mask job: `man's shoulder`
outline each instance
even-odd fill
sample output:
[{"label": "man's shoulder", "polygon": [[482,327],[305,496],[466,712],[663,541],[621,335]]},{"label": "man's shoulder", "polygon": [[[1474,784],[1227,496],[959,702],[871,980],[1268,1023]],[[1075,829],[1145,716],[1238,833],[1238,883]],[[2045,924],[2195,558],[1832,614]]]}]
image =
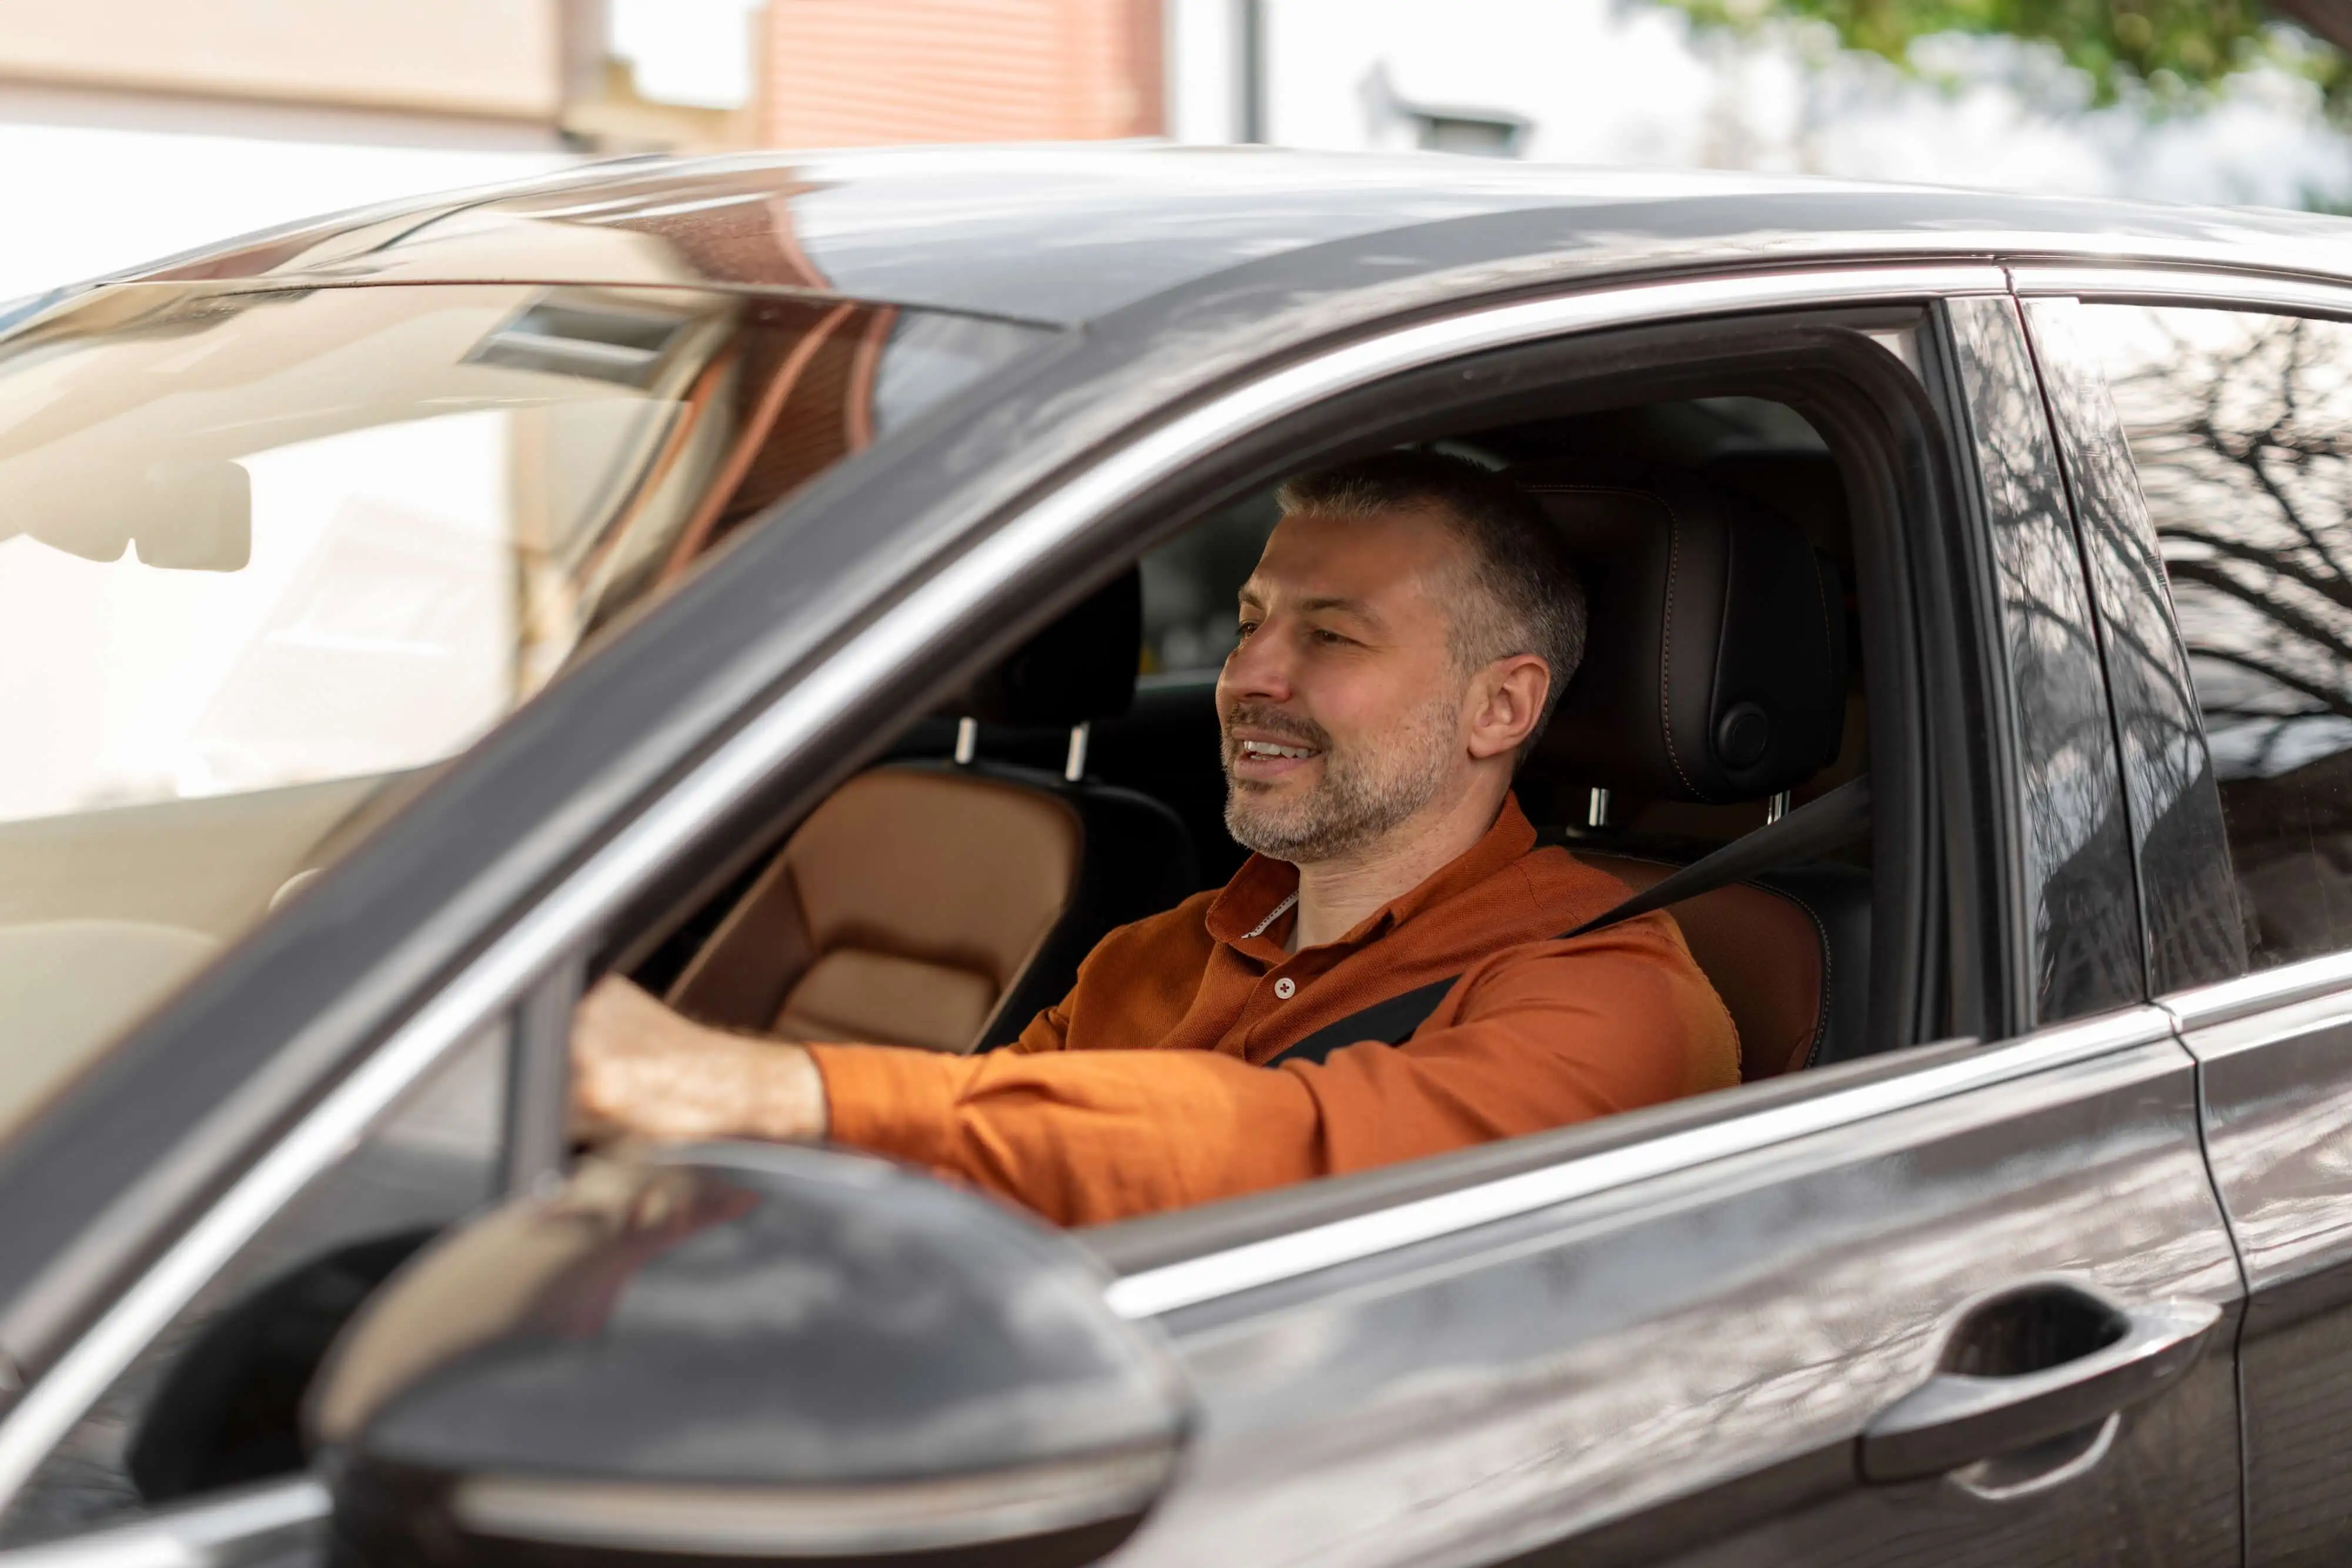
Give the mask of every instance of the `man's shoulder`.
[{"label": "man's shoulder", "polygon": [[1132,951],[1177,946],[1209,945],[1206,915],[1220,889],[1211,888],[1193,894],[1172,907],[1111,929],[1096,946],[1097,954],[1114,949]]},{"label": "man's shoulder", "polygon": [[1564,932],[1601,914],[1633,895],[1635,888],[1610,872],[1580,859],[1566,848],[1556,843],[1537,845],[1513,863],[1512,870],[1525,880],[1529,894],[1559,921],[1558,931]]}]

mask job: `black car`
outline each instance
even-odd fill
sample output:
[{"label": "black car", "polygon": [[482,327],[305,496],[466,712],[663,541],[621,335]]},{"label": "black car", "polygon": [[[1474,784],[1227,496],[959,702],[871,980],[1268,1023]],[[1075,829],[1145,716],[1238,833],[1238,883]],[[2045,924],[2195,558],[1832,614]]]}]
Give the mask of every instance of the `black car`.
[{"label": "black car", "polygon": [[[0,1563],[753,1562],[1194,1564],[2336,1563],[2352,1543],[2352,226],[2335,221],[1723,176],[1124,148],[636,161],[260,235],[0,313]],[[1613,496],[1586,538],[1593,653],[1518,797],[1546,834],[1642,887],[1704,861],[1674,911],[1742,1033],[1741,1087],[1517,1140],[1090,1230],[1060,1232],[917,1172],[838,1151],[736,1145],[583,1153],[565,1120],[565,1031],[583,984],[623,972],[700,1017],[966,1051],[1005,1040],[1105,930],[1230,875],[1211,689],[1279,478],[1313,463],[1403,444],[1457,453],[1549,491]]]}]

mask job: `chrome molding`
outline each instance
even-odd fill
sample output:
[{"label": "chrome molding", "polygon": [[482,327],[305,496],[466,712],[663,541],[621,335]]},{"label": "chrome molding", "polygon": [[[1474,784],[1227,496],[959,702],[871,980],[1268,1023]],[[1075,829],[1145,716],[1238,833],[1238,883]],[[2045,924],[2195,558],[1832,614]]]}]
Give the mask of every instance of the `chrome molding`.
[{"label": "chrome molding", "polygon": [[[732,737],[499,936],[236,1182],[24,1396],[0,1425],[0,1505],[6,1500],[139,1352],[268,1219],[367,1130],[411,1085],[657,873],[660,867],[808,742],[855,708],[861,696],[917,657],[941,631],[978,611],[1044,553],[1083,534],[1100,516],[1212,455],[1243,433],[1361,385],[1450,359],[1538,340],[1667,319],[1801,308],[1923,300],[1945,295],[2006,291],[2003,269],[1982,262],[1836,266],[1594,287],[1557,297],[1473,310],[1340,346],[1241,386],[1143,434],[1015,515],[877,618]],[[1141,1301],[1150,1287],[1136,1282],[1121,1300]]]},{"label": "chrome molding", "polygon": [[2144,1005],[2053,1030],[1898,1078],[1883,1080],[1566,1161],[1561,1164],[1126,1276],[1110,1286],[1107,1295],[1115,1312],[1129,1319],[1145,1319],[1729,1157],[1748,1154],[1948,1097],[2171,1037],[2171,1018],[2159,1008]]},{"label": "chrome molding", "polygon": [[2067,296],[2086,299],[2190,306],[2202,304],[2239,308],[2256,307],[2299,313],[2352,316],[2352,284],[2192,267],[2168,268],[2137,266],[2071,263],[2060,265],[2020,265],[2010,269],[2016,291],[2021,296]]},{"label": "chrome molding", "polygon": [[[2158,1000],[2183,1031],[2240,1019],[2263,1012],[2319,999],[2337,991],[2352,993],[2352,952],[2338,952],[2169,995]],[[2352,1013],[2352,994],[2346,997],[2347,1013]]]}]

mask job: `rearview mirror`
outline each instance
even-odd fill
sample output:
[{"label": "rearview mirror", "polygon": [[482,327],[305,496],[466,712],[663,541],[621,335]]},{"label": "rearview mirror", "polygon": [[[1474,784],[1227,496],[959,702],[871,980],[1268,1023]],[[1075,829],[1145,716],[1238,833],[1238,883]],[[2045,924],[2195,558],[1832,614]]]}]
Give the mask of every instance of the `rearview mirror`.
[{"label": "rearview mirror", "polygon": [[1181,1373],[1153,1333],[1110,1312],[1102,1270],[1066,1239],[997,1205],[877,1160],[780,1145],[710,1145],[627,1161],[591,1162],[551,1195],[516,1201],[439,1241],[392,1281],[345,1334],[319,1381],[310,1415],[314,1445],[333,1496],[336,1559],[366,1565],[777,1563],[858,1561],[1076,1568],[1107,1554],[1133,1532],[1173,1471],[1189,1415]]},{"label": "rearview mirror", "polygon": [[111,473],[91,474],[76,469],[69,488],[43,487],[40,474],[20,476],[6,495],[7,509],[0,515],[0,541],[21,531],[50,548],[94,561],[115,562],[131,547],[142,564],[162,569],[233,572],[249,564],[252,537],[250,474],[239,464],[221,458],[154,463]]}]

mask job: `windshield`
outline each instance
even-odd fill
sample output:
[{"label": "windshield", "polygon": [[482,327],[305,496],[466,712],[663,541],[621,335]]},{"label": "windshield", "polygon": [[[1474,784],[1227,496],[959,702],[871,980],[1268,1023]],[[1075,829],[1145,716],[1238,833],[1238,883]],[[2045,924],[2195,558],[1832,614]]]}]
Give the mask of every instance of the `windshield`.
[{"label": "windshield", "polygon": [[388,813],[430,767],[465,747],[546,683],[595,629],[672,583],[730,528],[1037,340],[1028,329],[921,312],[681,289],[448,286],[231,291],[147,284],[86,295],[0,338],[0,1134],[79,1062]]}]

